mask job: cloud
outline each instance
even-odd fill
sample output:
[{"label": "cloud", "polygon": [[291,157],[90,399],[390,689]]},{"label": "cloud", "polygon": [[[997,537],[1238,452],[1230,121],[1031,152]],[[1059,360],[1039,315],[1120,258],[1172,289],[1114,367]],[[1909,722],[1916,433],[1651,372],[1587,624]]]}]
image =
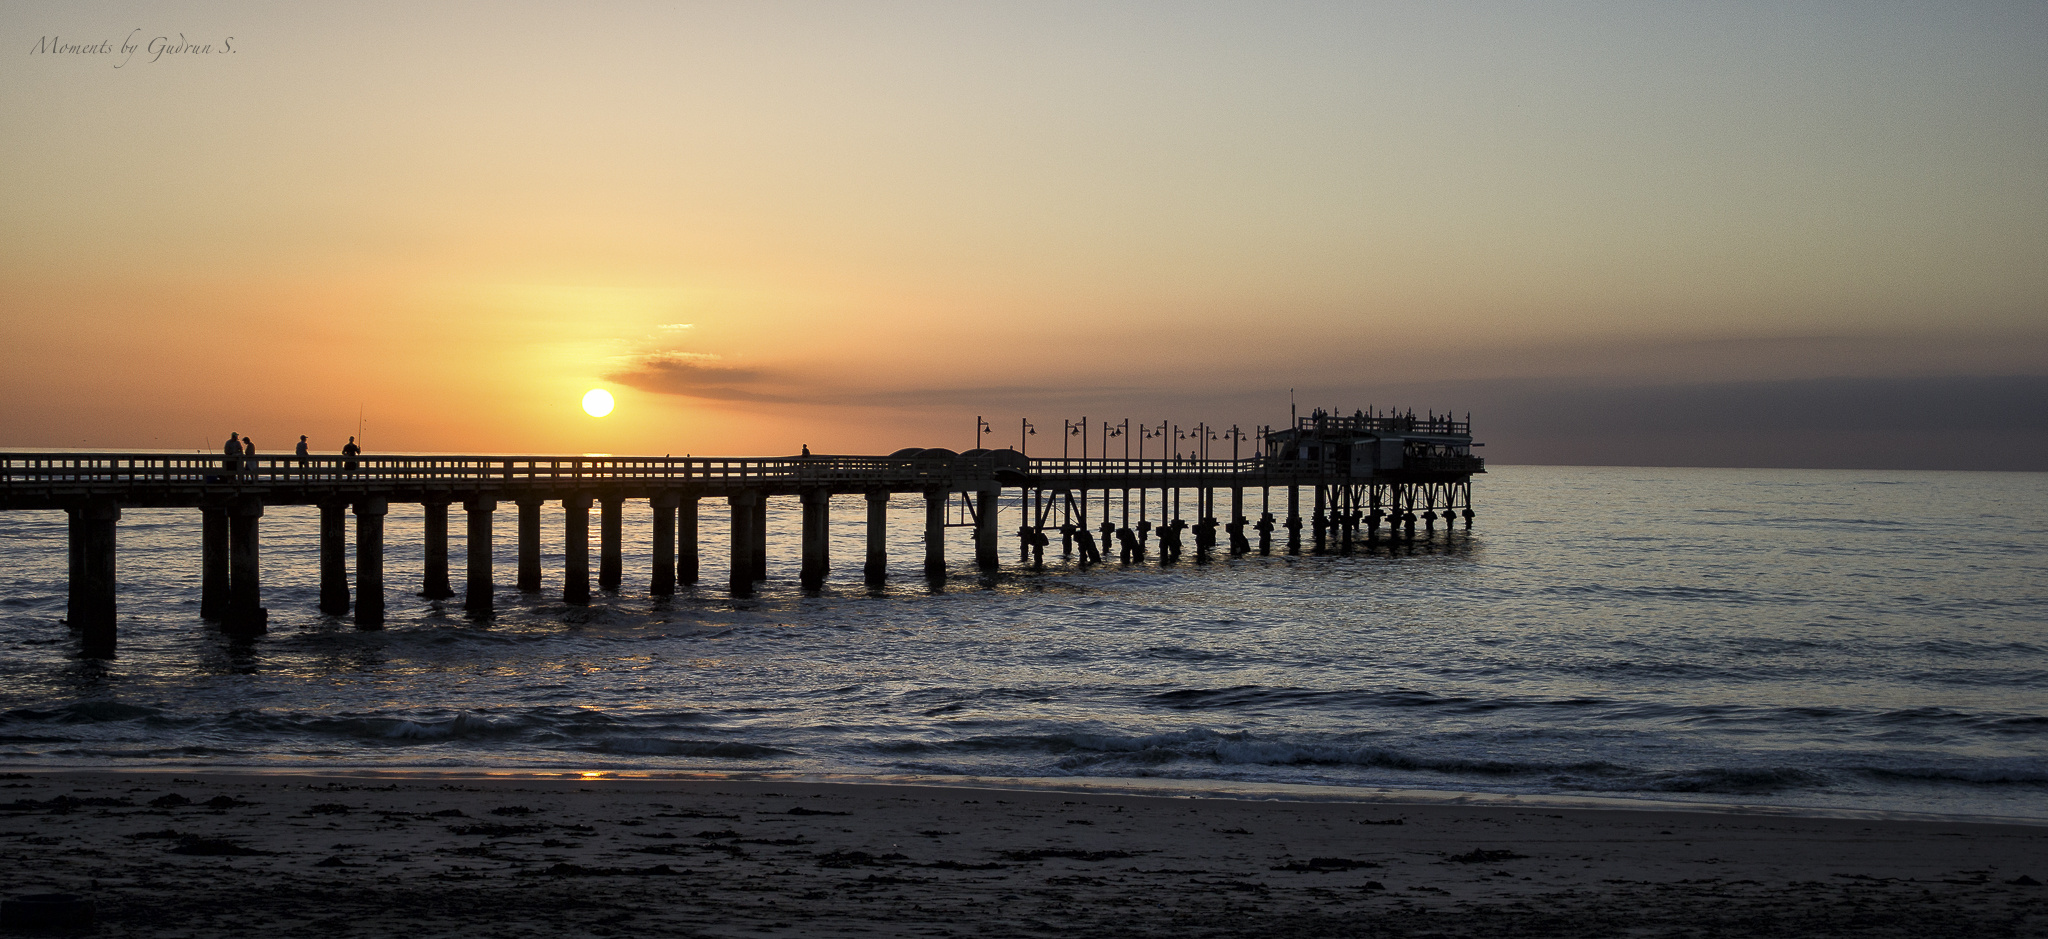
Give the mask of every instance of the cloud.
[{"label": "cloud", "polygon": [[689,323],[674,323],[670,324],[660,324],[656,327],[663,330],[679,331],[694,328],[695,324]]},{"label": "cloud", "polygon": [[631,365],[606,375],[608,380],[644,391],[656,393],[719,400],[771,402],[787,402],[801,399],[780,389],[771,390],[760,386],[775,382],[771,376],[759,370],[722,365],[714,355],[670,352],[639,356]]}]

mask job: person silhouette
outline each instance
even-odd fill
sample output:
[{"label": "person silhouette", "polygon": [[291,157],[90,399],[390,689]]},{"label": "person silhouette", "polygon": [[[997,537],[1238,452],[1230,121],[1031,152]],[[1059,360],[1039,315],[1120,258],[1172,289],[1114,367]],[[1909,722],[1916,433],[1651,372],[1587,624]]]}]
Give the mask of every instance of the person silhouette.
[{"label": "person silhouette", "polygon": [[801,447],[801,456],[807,458],[812,456],[807,444],[803,444]]},{"label": "person silhouette", "polygon": [[357,458],[361,452],[361,448],[357,445],[355,436],[350,436],[348,442],[341,451],[346,460],[344,470],[353,471],[358,470],[358,462]]},{"label": "person silhouette", "polygon": [[252,438],[244,437],[242,441],[242,450],[243,458],[242,470],[247,475],[255,475],[257,463],[255,457],[256,453]]},{"label": "person silhouette", "polygon": [[299,468],[303,469],[308,466],[309,461],[308,436],[302,434],[296,446],[295,454],[297,458],[297,464]]},{"label": "person silhouette", "polygon": [[240,462],[239,458],[242,451],[239,434],[231,432],[230,438],[223,447],[223,452],[226,457],[223,464],[225,470],[231,474],[236,472],[239,468]]}]

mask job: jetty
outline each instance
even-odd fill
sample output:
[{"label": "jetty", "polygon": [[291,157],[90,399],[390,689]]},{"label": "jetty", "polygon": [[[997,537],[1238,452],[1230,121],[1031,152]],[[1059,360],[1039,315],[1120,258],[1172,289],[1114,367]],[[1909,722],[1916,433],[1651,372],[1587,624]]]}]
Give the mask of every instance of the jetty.
[{"label": "jetty", "polygon": [[[1125,456],[1031,457],[1011,449],[907,448],[886,456],[809,454],[788,457],[295,455],[246,456],[149,453],[0,453],[0,510],[63,510],[69,518],[68,620],[87,656],[112,656],[116,638],[116,559],[119,518],[127,508],[188,508],[200,512],[201,615],[232,635],[261,635],[269,618],[261,594],[261,521],[268,506],[319,507],[320,611],[378,629],[385,618],[384,519],[393,503],[423,506],[424,597],[456,597],[449,575],[449,508],[460,505],[466,528],[463,609],[475,618],[494,614],[493,517],[503,503],[516,508],[517,588],[542,590],[541,516],[551,503],[563,512],[562,600],[587,605],[591,596],[590,512],[598,509],[597,587],[614,591],[622,585],[622,526],[628,502],[652,514],[652,595],[667,596],[699,582],[701,501],[722,498],[728,505],[729,593],[745,598],[770,575],[766,545],[771,497],[796,497],[801,520],[799,583],[814,590],[828,578],[831,497],[857,494],[866,497],[865,582],[877,586],[888,578],[887,505],[899,493],[922,499],[925,508],[923,569],[928,578],[946,577],[945,529],[971,527],[975,562],[984,570],[997,569],[1002,539],[1015,536],[1024,563],[1039,566],[1054,534],[1084,565],[1101,561],[1177,563],[1190,546],[1197,562],[1217,553],[1271,555],[1278,537],[1287,554],[1349,552],[1361,545],[1409,542],[1472,524],[1471,479],[1484,471],[1467,419],[1409,413],[1316,412],[1279,429],[1103,425],[1102,441],[1122,437]],[[1007,534],[998,520],[1007,488],[1022,519]],[[1155,438],[1174,454],[1146,459],[1143,441]],[[1260,517],[1247,517],[1246,492],[1260,491]],[[349,517],[354,516],[354,571],[348,565]],[[1231,442],[1228,458],[1208,452],[1223,440]],[[1182,495],[1191,497],[1194,522],[1183,517]]]}]

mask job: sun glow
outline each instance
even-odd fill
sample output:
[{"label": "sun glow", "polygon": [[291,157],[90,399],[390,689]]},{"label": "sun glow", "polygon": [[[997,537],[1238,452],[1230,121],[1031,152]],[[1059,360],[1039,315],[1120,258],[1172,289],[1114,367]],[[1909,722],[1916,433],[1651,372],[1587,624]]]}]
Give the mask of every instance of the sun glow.
[{"label": "sun glow", "polygon": [[601,389],[592,389],[585,394],[582,399],[582,405],[585,412],[594,417],[603,417],[611,413],[614,407],[614,398],[608,391]]}]

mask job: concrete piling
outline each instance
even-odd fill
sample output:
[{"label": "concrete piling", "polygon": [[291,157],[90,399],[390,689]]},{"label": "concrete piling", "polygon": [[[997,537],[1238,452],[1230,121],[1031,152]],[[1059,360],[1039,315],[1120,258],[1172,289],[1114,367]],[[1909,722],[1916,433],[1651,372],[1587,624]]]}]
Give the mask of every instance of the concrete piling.
[{"label": "concrete piling", "polygon": [[572,605],[588,605],[590,598],[589,510],[594,500],[588,494],[580,494],[563,498],[565,547],[563,600]]},{"label": "concrete piling", "polygon": [[739,491],[728,496],[731,525],[731,554],[729,590],[734,597],[749,597],[753,594],[752,559],[753,536],[750,531],[755,519],[754,504],[760,497],[755,491]]},{"label": "concrete piling", "polygon": [[945,541],[945,511],[949,493],[942,489],[927,489],[924,494],[926,511],[925,528],[925,547],[924,570],[928,578],[941,579],[946,576]]},{"label": "concrete piling", "polygon": [[600,553],[598,583],[600,588],[609,591],[615,591],[622,585],[622,536],[623,496],[604,496],[599,499],[600,511]]},{"label": "concrete piling", "polygon": [[[356,502],[353,508],[357,523],[357,577],[354,620],[359,629],[378,629],[383,626],[386,612],[383,577],[384,518],[388,513],[388,502],[380,499],[368,499]],[[236,575],[235,593],[239,595],[241,591],[238,571]]]},{"label": "concrete piling", "polygon": [[474,497],[464,502],[467,520],[466,549],[467,566],[464,608],[472,618],[487,619],[494,615],[494,594],[492,552],[493,546],[492,515],[497,507],[494,500]]},{"label": "concrete piling", "polygon": [[[344,502],[324,502],[319,505],[320,517],[319,543],[320,587],[319,610],[325,614],[338,616],[349,612],[351,606],[347,564],[347,543],[346,520],[349,505]],[[221,552],[223,556],[222,589],[225,590],[225,516],[223,512],[223,520]]]},{"label": "concrete piling", "polygon": [[890,495],[886,490],[866,492],[867,513],[866,534],[866,555],[863,569],[864,581],[870,585],[880,585],[887,580],[887,511]]},{"label": "concrete piling", "polygon": [[111,502],[95,501],[71,510],[74,552],[78,567],[69,619],[71,627],[80,634],[83,655],[89,658],[111,658],[115,652],[117,603],[116,536],[120,509]]},{"label": "concrete piling", "polygon": [[800,551],[801,555],[800,586],[808,590],[815,590],[821,587],[826,578],[829,566],[829,523],[830,491],[823,489],[810,489],[802,493],[800,498],[802,515]]},{"label": "concrete piling", "polygon": [[676,581],[682,585],[693,585],[699,581],[699,495],[695,492],[682,493],[676,512],[677,518],[677,538]]},{"label": "concrete piling", "polygon": [[522,499],[517,501],[518,512],[516,525],[517,555],[516,587],[524,592],[538,592],[541,588],[540,540],[542,500],[537,499]]},{"label": "concrete piling", "polygon": [[448,499],[430,499],[422,503],[424,540],[423,547],[424,577],[419,596],[433,600],[445,599],[454,596],[448,573]]},{"label": "concrete piling", "polygon": [[656,597],[671,596],[675,591],[677,567],[675,558],[676,526],[676,510],[681,501],[680,495],[672,492],[661,492],[651,498],[653,567],[649,590]]},{"label": "concrete piling", "polygon": [[[202,544],[201,595],[200,613],[203,620],[219,622],[225,614],[228,602],[229,582],[229,542],[227,514],[224,508],[216,506],[201,507],[202,525],[201,540]],[[343,602],[346,610],[346,594],[344,589]],[[323,552],[323,574],[326,558]],[[323,610],[326,597],[323,592]]]}]

